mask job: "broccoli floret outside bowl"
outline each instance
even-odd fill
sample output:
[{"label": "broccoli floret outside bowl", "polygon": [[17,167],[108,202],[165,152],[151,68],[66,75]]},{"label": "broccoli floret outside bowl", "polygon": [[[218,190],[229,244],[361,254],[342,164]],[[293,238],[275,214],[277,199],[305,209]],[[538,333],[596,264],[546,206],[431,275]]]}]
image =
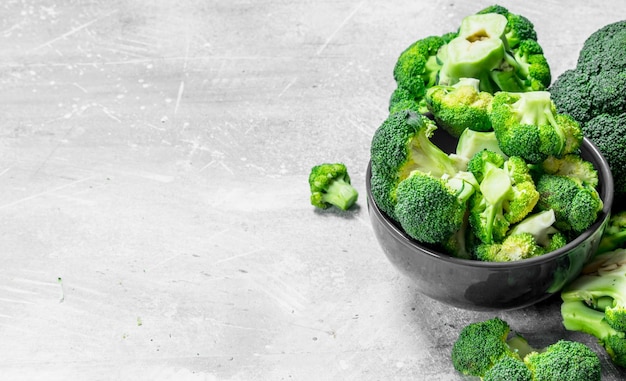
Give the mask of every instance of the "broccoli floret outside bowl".
[{"label": "broccoli floret outside bowl", "polygon": [[[389,217],[376,203],[372,190],[372,164],[368,164],[366,176],[366,188],[368,209],[375,236],[384,254],[397,270],[414,281],[417,291],[435,300],[460,308],[480,311],[511,310],[530,306],[553,295],[578,276],[597,248],[609,218],[613,200],[613,179],[607,162],[590,140],[584,137],[580,149],[581,157],[592,164],[597,171],[598,180],[597,191],[603,206],[593,224],[579,234],[569,238],[566,244],[554,245],[555,249],[536,251],[542,253],[523,259],[500,262],[485,261],[450,254],[450,248],[454,249],[455,243],[436,245],[420,242],[409,235],[396,219]],[[430,137],[431,142],[448,154],[454,154],[458,141],[442,129],[436,129]],[[463,242],[462,233],[453,235],[461,244],[469,245],[473,243]],[[527,231],[532,232],[535,227],[531,225]],[[463,225],[458,231],[463,231]]]}]

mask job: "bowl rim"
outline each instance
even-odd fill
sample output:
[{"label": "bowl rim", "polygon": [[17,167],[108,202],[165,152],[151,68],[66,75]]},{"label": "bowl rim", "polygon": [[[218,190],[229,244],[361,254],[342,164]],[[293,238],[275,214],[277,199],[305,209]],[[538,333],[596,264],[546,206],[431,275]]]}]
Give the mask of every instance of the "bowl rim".
[{"label": "bowl rim", "polygon": [[600,196],[603,201],[603,207],[596,221],[584,232],[564,246],[551,252],[535,257],[526,259],[504,262],[493,262],[470,259],[457,258],[445,253],[438,252],[412,238],[377,206],[371,192],[371,160],[368,161],[366,172],[366,186],[368,207],[378,215],[380,220],[391,233],[401,240],[403,244],[417,248],[430,257],[462,266],[506,270],[530,267],[540,264],[550,262],[568,252],[586,240],[607,221],[610,216],[614,195],[614,186],[613,177],[607,161],[596,146],[588,138],[584,137],[581,146],[581,150],[589,151],[589,155],[597,159],[596,169],[603,180]]}]

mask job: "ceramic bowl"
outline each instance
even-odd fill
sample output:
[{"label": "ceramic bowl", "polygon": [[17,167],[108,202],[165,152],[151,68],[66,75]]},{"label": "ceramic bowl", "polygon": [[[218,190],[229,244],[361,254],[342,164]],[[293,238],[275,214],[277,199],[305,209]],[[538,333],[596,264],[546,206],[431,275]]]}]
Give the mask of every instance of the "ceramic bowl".
[{"label": "ceramic bowl", "polygon": [[[390,262],[396,269],[413,280],[418,291],[431,298],[455,307],[472,310],[510,310],[526,307],[546,299],[560,291],[564,285],[579,275],[584,264],[588,261],[595,251],[608,220],[613,200],[613,179],[607,163],[599,151],[586,137],[581,148],[582,157],[593,163],[599,174],[599,192],[604,204],[596,222],[586,231],[562,248],[535,258],[503,263],[488,262],[455,258],[416,241],[408,236],[399,225],[379,209],[373,199],[370,186],[371,168],[368,163],[366,179],[368,210],[372,225],[377,241]],[[447,152],[452,152],[456,146],[456,140],[449,135],[437,131],[431,140]]]}]

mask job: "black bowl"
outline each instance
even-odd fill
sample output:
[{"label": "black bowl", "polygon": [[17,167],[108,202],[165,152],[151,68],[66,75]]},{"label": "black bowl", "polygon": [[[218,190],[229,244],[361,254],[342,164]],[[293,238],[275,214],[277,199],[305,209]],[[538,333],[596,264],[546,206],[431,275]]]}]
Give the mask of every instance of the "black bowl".
[{"label": "black bowl", "polygon": [[[371,193],[371,163],[367,167],[366,182],[368,209],[373,229],[379,244],[389,260],[397,270],[412,279],[421,293],[431,298],[456,307],[472,310],[510,310],[526,307],[546,299],[561,290],[563,286],[578,276],[583,266],[591,257],[596,250],[610,215],[613,198],[613,180],[608,164],[599,151],[586,137],[581,148],[582,157],[593,163],[599,174],[599,185],[598,190],[604,204],[596,222],[587,230],[562,248],[535,258],[503,263],[489,262],[456,258],[420,243],[408,236],[398,224],[379,209],[375,203]],[[438,132],[430,139],[447,152],[452,152],[456,146],[456,140],[449,135]]]}]

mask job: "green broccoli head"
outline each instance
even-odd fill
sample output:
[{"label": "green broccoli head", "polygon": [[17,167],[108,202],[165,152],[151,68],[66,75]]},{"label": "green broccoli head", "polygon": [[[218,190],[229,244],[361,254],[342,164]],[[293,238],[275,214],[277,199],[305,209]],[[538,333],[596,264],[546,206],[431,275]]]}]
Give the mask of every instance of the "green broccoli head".
[{"label": "green broccoli head", "polygon": [[489,114],[491,103],[493,96],[489,92],[480,91],[478,86],[479,80],[472,78],[461,78],[456,84],[449,86],[439,85],[429,88],[426,93],[425,98],[428,109],[432,114],[437,123],[441,127],[454,137],[459,137],[465,129],[469,129],[487,132],[492,130]]},{"label": "green broccoli head", "polygon": [[427,89],[437,83],[437,77],[441,66],[436,57],[439,50],[451,37],[445,35],[443,36],[429,36],[414,42],[401,53],[396,62],[393,72],[394,78],[397,85],[398,93],[392,96],[390,103],[390,111],[399,111],[404,107],[408,107],[422,113],[428,112],[424,102],[424,98]]},{"label": "green broccoli head", "polygon": [[591,77],[586,73],[579,70],[570,69],[565,71],[560,75],[557,78],[548,89],[558,112],[570,115],[577,121],[582,124],[593,118],[596,112],[592,105],[593,96],[591,94],[589,85]]},{"label": "green broccoli head", "polygon": [[611,215],[604,231],[596,252],[598,254],[626,247],[626,210],[623,210]]},{"label": "green broccoli head", "polygon": [[504,356],[489,369],[482,378],[482,381],[533,381],[532,374],[524,362],[516,358]]},{"label": "green broccoli head", "polygon": [[484,131],[477,131],[470,129],[465,129],[460,136],[456,147],[455,154],[459,160],[469,160],[477,153],[484,150],[492,151],[502,156],[506,156],[501,150],[494,131],[482,132]]},{"label": "green broccoli head", "polygon": [[545,348],[543,351],[530,353],[524,358],[524,362],[530,370],[533,375],[533,380],[538,381],[551,381],[555,380],[578,381],[590,381],[601,380],[601,363],[597,354],[584,344],[579,342],[563,340],[559,340]]},{"label": "green broccoli head", "polygon": [[476,237],[483,243],[490,244],[502,241],[509,230],[510,225],[520,221],[526,217],[534,208],[539,199],[539,194],[532,179],[529,169],[524,160],[518,157],[511,157],[507,159],[492,151],[484,150],[475,154],[468,162],[468,171],[472,173],[479,183],[479,190],[469,200],[469,225]]},{"label": "green broccoli head", "polygon": [[551,209],[531,214],[518,223],[509,231],[508,235],[514,235],[522,233],[527,233],[532,235],[536,243],[543,248],[546,253],[555,250],[564,246],[567,244],[567,237],[557,229],[554,226],[556,219],[554,211]]},{"label": "green broccoli head", "polygon": [[514,49],[521,43],[526,40],[537,40],[537,35],[533,24],[527,17],[509,12],[505,7],[498,5],[492,5],[478,12],[478,14],[493,13],[501,14],[507,18],[507,25],[505,29],[504,36],[508,49]]},{"label": "green broccoli head", "polygon": [[458,82],[460,78],[474,78],[479,80],[480,90],[493,93],[498,89],[493,86],[490,77],[490,73],[501,65],[505,56],[505,45],[502,39],[507,23],[506,17],[495,13],[468,15],[461,22],[457,36],[441,48],[439,59],[442,63],[439,75],[439,85],[452,85]]},{"label": "green broccoli head", "polygon": [[583,132],[585,136],[595,144],[607,161],[613,175],[615,195],[615,204],[618,209],[623,208],[624,204],[623,200],[626,195],[626,156],[624,153],[624,147],[626,147],[626,113],[614,114],[616,115],[601,114],[593,118],[583,125]]},{"label": "green broccoli head", "polygon": [[532,234],[521,232],[523,233],[510,234],[505,237],[501,243],[493,243],[489,244],[483,243],[476,246],[474,256],[481,261],[498,262],[506,262],[526,259],[542,255],[546,253],[545,249],[538,244]]},{"label": "green broccoli head", "polygon": [[540,210],[554,210],[556,218],[555,227],[566,234],[577,235],[581,233],[588,228],[596,221],[598,214],[603,209],[603,202],[595,188],[586,186],[579,180],[572,177],[547,174],[542,174],[538,179],[536,183],[536,188],[540,195],[536,207]]},{"label": "green broccoli head", "polygon": [[626,367],[626,334],[622,331],[615,330],[606,321],[604,312],[599,311],[588,305],[585,301],[570,297],[565,294],[566,299],[561,305],[561,313],[563,326],[568,330],[582,332],[594,336],[615,364],[622,367]]},{"label": "green broccoli head", "polygon": [[626,52],[623,47],[626,46],[626,20],[620,21],[605,25],[594,32],[586,39],[579,53],[577,66],[580,70],[593,75],[601,73],[604,71],[613,69],[622,70],[626,69]]},{"label": "green broccoli head", "polygon": [[459,163],[429,140],[437,127],[430,119],[408,109],[390,114],[374,133],[370,147],[372,196],[380,209],[392,218],[395,218],[396,188],[401,181],[408,177],[412,171],[417,170],[439,177],[446,175],[453,176],[459,171]]},{"label": "green broccoli head", "polygon": [[487,320],[468,324],[461,330],[457,339],[453,345],[451,353],[452,364],[456,370],[464,375],[482,377],[497,363],[504,357],[509,357],[520,360],[519,355],[506,343],[511,330],[507,322],[497,317]]},{"label": "green broccoli head", "polygon": [[466,210],[467,199],[474,193],[474,187],[471,181],[466,181],[462,176],[441,178],[419,171],[414,171],[411,175],[399,183],[396,192],[397,203],[395,210],[395,214],[404,231],[410,236],[420,242],[431,244],[446,244],[463,226]]},{"label": "green broccoli head", "polygon": [[492,104],[491,121],[502,151],[509,156],[519,156],[531,163],[539,163],[551,155],[560,156],[577,151],[582,143],[583,136],[580,124],[568,115],[557,113],[555,106],[550,97],[550,93],[546,91],[534,91],[522,93],[499,92],[495,95]]},{"label": "green broccoli head", "polygon": [[351,184],[350,178],[346,166],[342,163],[323,163],[312,167],[309,177],[309,182],[311,194],[310,198],[311,204],[318,208],[325,209],[333,205],[342,210],[347,210],[355,203],[358,197],[358,192]]}]

